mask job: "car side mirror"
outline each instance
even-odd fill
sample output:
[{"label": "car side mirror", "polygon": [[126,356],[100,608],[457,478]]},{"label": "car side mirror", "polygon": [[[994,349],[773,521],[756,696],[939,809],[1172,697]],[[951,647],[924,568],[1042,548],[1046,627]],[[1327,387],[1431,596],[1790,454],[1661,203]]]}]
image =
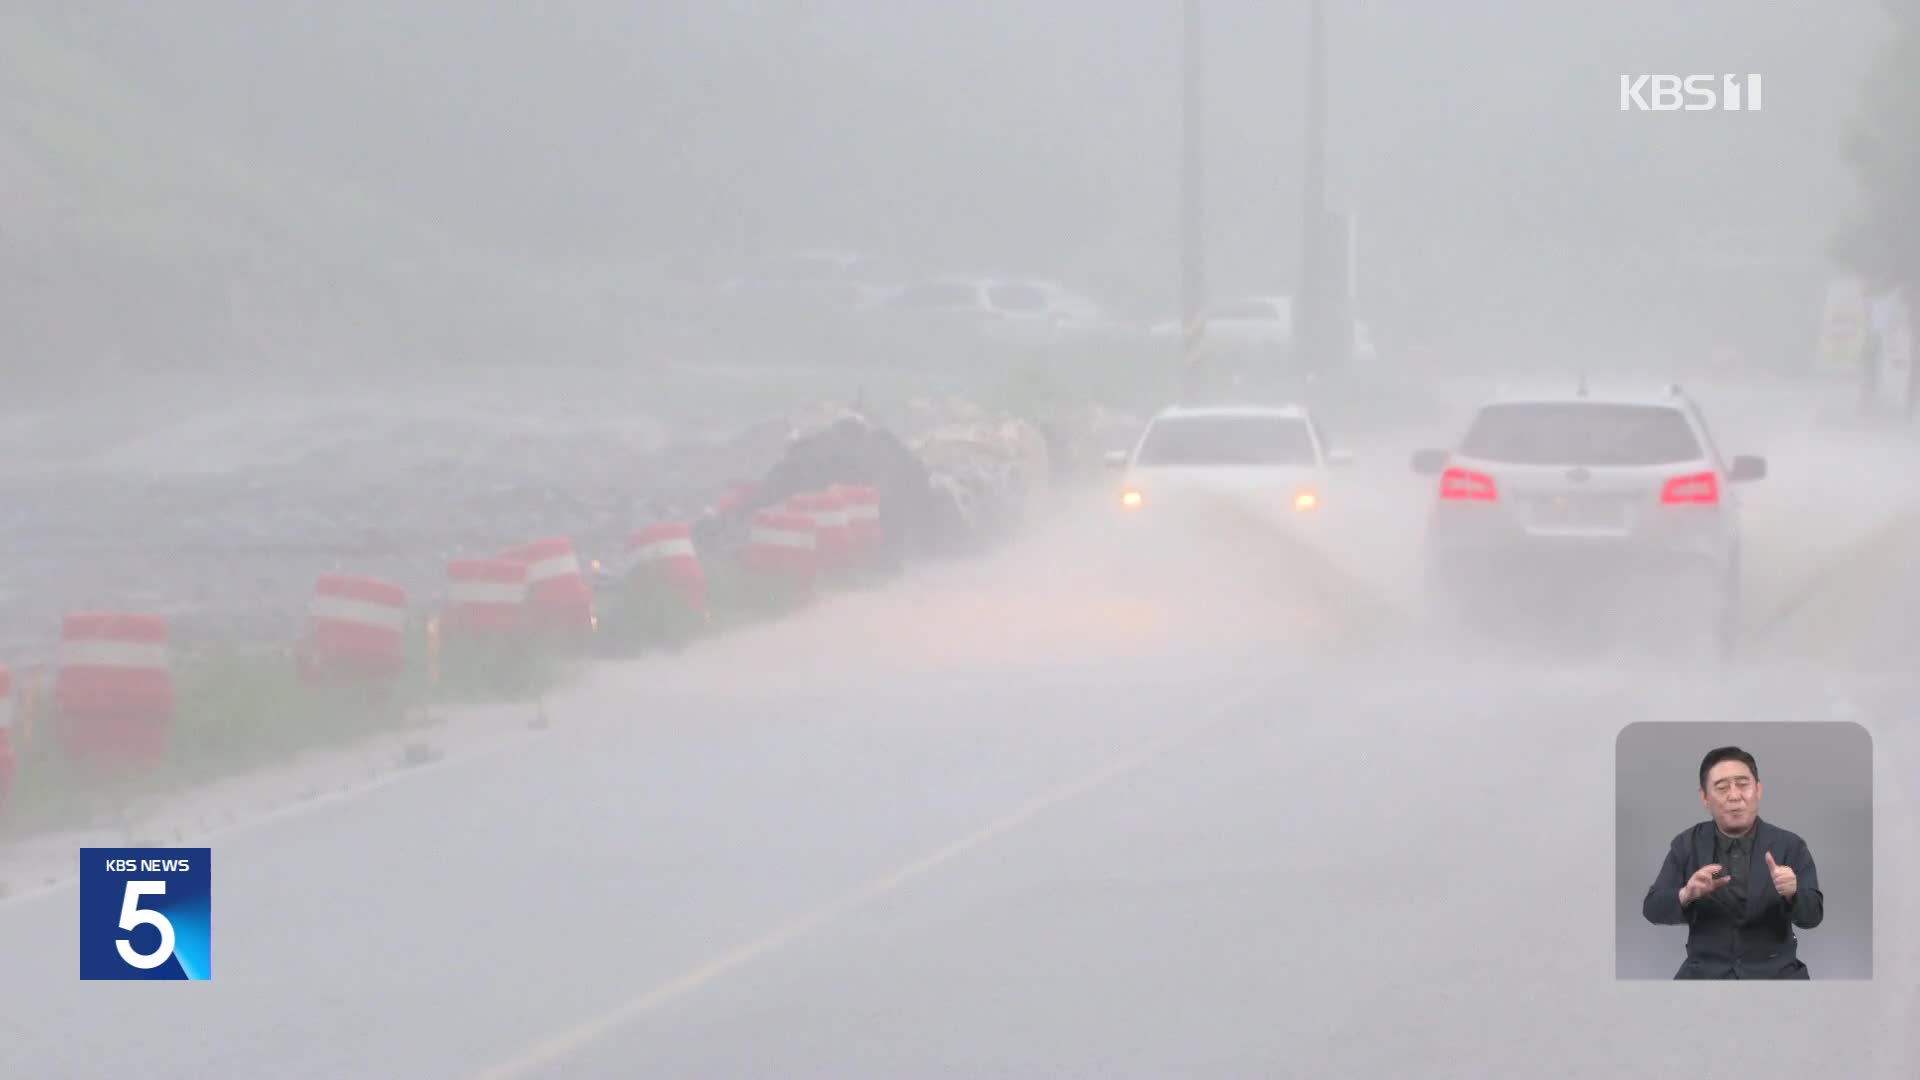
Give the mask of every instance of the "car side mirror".
[{"label": "car side mirror", "polygon": [[1747,483],[1764,479],[1767,474],[1767,461],[1765,457],[1756,455],[1736,455],[1732,460],[1729,471],[1729,480],[1733,483]]},{"label": "car side mirror", "polygon": [[1326,462],[1331,467],[1345,467],[1353,465],[1355,461],[1354,453],[1349,450],[1330,450],[1326,455]]},{"label": "car side mirror", "polygon": [[1415,452],[1411,458],[1411,467],[1415,473],[1424,476],[1437,476],[1445,470],[1450,456],[1449,451],[1436,449],[1424,449]]},{"label": "car side mirror", "polygon": [[1103,457],[1103,462],[1106,468],[1113,469],[1121,469],[1126,467],[1129,456],[1128,452],[1123,450],[1114,450],[1106,453]]}]

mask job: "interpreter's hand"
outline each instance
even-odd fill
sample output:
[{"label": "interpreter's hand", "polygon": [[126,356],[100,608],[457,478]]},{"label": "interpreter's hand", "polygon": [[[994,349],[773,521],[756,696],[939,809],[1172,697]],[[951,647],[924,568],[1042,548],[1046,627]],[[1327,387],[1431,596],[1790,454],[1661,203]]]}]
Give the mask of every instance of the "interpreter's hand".
[{"label": "interpreter's hand", "polygon": [[1720,864],[1707,864],[1696,871],[1681,889],[1679,898],[1682,906],[1689,904],[1711,893],[1731,880],[1731,875],[1727,873]]},{"label": "interpreter's hand", "polygon": [[1766,855],[1766,860],[1775,890],[1785,900],[1791,901],[1797,893],[1797,875],[1791,867],[1779,865],[1770,851]]}]

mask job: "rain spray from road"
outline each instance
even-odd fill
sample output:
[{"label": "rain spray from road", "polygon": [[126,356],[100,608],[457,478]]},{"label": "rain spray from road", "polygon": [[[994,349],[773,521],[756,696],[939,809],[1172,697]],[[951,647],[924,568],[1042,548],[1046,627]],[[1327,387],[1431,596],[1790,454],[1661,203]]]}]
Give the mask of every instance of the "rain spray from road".
[{"label": "rain spray from road", "polygon": [[[1889,321],[1819,314],[1834,232],[1854,264],[1881,257],[1901,200],[1858,190],[1840,153],[1877,43],[1905,41],[1878,0],[1547,5],[1521,0],[1324,4],[1324,169],[1306,168],[1306,4],[591,3],[482,12],[462,3],[171,6],[66,0],[0,12],[0,311],[9,380],[0,416],[0,740],[14,773],[0,834],[0,1075],[306,1076],[1567,1075],[1914,1076],[1920,1011],[1920,726],[1920,479]],[[1488,629],[1439,603],[1425,542],[1443,484],[1552,503],[1473,463],[1451,481],[1414,469],[1419,451],[1460,452],[1474,409],[1524,383],[1564,398],[1587,381],[1663,400],[1675,381],[1699,402],[1718,461],[1764,455],[1765,478],[1711,488],[1741,515],[1737,594],[1721,656],[1687,638],[1711,623],[1660,589],[1611,629],[1589,627],[1616,581],[1515,556],[1467,596],[1519,595],[1531,621]],[[1763,741],[1765,723],[1856,722],[1874,737],[1872,841],[1820,834],[1796,763],[1762,749],[1768,814],[1806,832],[1828,886],[1825,923],[1799,934],[1813,994],[1689,993],[1616,977],[1620,904],[1653,882],[1663,852],[1616,849],[1623,726],[1705,720]],[[211,845],[213,979],[186,994],[74,978],[79,848]],[[165,618],[180,690],[164,763],[109,783],[69,757],[56,687],[66,615],[96,608]],[[1167,404],[1279,404],[1301,405],[1351,463],[1263,493],[1192,500],[1100,464]],[[796,445],[851,409],[919,459],[897,473],[941,542],[800,586],[750,569],[755,542],[822,555],[846,504],[787,499],[871,483],[858,456],[823,452],[793,491],[764,492]],[[289,655],[331,573],[361,574],[405,590],[395,685],[318,704]],[[445,650],[455,559],[488,561],[523,609],[535,579],[579,581],[597,604],[575,651],[516,645],[459,668]],[[1618,79],[1702,69],[1763,73],[1764,111],[1622,111]],[[627,541],[657,525],[703,589],[635,602]],[[1347,233],[1344,273],[1303,282],[1305,180],[1317,174]],[[1295,300],[1345,277],[1351,355],[1310,355]],[[1696,753],[1639,779],[1687,802]],[[575,552],[517,564],[503,555],[545,535]],[[1685,933],[1638,918],[1626,920],[1683,961]],[[1683,516],[1707,502],[1692,468],[1672,501]],[[1546,598],[1521,580],[1590,586],[1584,599]]]}]

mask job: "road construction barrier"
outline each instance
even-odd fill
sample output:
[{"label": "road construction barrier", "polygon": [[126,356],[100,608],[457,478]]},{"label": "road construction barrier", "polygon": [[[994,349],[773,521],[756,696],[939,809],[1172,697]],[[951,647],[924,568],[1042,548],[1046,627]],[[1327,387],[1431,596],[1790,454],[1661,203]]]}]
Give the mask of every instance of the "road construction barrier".
[{"label": "road construction barrier", "polygon": [[[37,701],[55,745],[76,766],[156,764],[173,748],[207,745],[206,732],[183,729],[181,716],[216,726],[233,721],[233,705],[210,691],[243,685],[271,696],[276,685],[329,675],[377,677],[383,687],[408,688],[410,665],[423,664],[428,701],[446,701],[444,696],[534,685],[548,676],[551,657],[529,633],[591,632],[598,629],[591,576],[570,536],[558,535],[510,548],[492,557],[448,559],[443,607],[428,613],[424,654],[409,641],[411,592],[398,582],[338,572],[317,577],[291,650],[298,664],[272,654],[228,669],[226,658],[206,657],[205,682],[199,655],[179,674],[194,700],[175,700],[175,662],[167,617],[147,612],[83,611],[66,615],[41,698],[34,668],[0,667],[0,754],[12,775],[34,758],[29,743]],[[621,647],[678,647],[715,627],[770,614],[811,598],[824,571],[851,564],[862,570],[875,566],[897,533],[911,533],[926,511],[906,445],[883,442],[850,465],[829,455],[789,474],[769,473],[779,492],[748,480],[729,484],[696,526],[673,522],[636,530],[627,537],[625,577],[660,583],[670,590],[638,595],[626,588],[607,617],[623,634],[595,635],[599,644]],[[966,498],[992,486],[970,476]],[[13,775],[7,780],[16,807],[23,791]],[[721,524],[708,516],[729,509]]]},{"label": "road construction barrier", "polygon": [[4,810],[11,790],[15,769],[16,756],[13,745],[12,731],[15,712],[15,694],[10,668],[0,663],[0,811]]},{"label": "road construction barrier", "polygon": [[150,614],[115,612],[84,612],[67,615],[63,623],[54,687],[54,711],[63,748],[70,760],[103,765],[149,765],[164,757],[168,731],[175,714],[168,627],[165,618]]},{"label": "road construction barrier", "polygon": [[332,683],[395,679],[404,672],[406,662],[407,590],[399,584],[375,578],[341,573],[326,573],[317,578],[309,606],[304,638],[295,649],[299,671],[308,681]]},{"label": "road construction barrier", "polygon": [[15,677],[15,708],[13,741],[17,754],[31,747],[42,702],[43,670],[36,666],[30,666]]},{"label": "road construction barrier", "polygon": [[528,585],[524,614],[528,627],[536,632],[569,636],[592,631],[594,621],[592,592],[571,538],[562,536],[545,538],[501,552],[500,558],[525,565]]},{"label": "road construction barrier", "polygon": [[725,488],[708,510],[709,514],[729,514],[748,500],[758,495],[760,488],[760,484],[750,481],[734,481]]},{"label": "road construction barrier", "polygon": [[446,605],[437,627],[449,640],[495,639],[508,635],[520,627],[529,592],[529,567],[524,563],[506,559],[456,558],[448,561]]},{"label": "road construction barrier", "polygon": [[869,485],[836,485],[832,490],[842,501],[850,543],[856,558],[864,560],[880,548],[883,541],[880,492],[876,487]]},{"label": "road construction barrier", "polygon": [[705,578],[690,526],[684,523],[659,523],[631,531],[626,542],[625,576],[643,575],[647,579],[660,581],[672,586],[690,611],[703,614],[707,611]]},{"label": "road construction barrier", "polygon": [[739,577],[723,572],[710,584],[701,551],[708,541],[696,539],[693,526],[684,522],[660,522],[629,531],[619,567],[620,587],[609,601],[599,640],[602,652],[621,656],[637,648],[682,648],[714,624],[716,606],[725,614],[737,609],[741,600],[751,599],[738,590]]},{"label": "road construction barrier", "polygon": [[811,588],[818,571],[815,525],[812,517],[780,509],[766,509],[754,514],[749,540],[743,555],[744,566],[751,574],[783,587],[803,590]]},{"label": "road construction barrier", "polygon": [[852,534],[842,498],[830,488],[796,494],[787,501],[786,511],[811,519],[815,541],[815,555],[817,568],[825,573],[840,570],[848,564],[853,550]]}]

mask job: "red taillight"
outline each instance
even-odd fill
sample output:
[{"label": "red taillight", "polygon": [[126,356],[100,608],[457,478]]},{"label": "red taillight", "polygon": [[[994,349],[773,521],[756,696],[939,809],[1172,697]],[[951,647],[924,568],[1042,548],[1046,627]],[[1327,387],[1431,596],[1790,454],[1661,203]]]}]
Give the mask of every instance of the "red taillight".
[{"label": "red taillight", "polygon": [[1493,479],[1485,474],[1457,467],[1449,467],[1441,474],[1440,498],[1444,500],[1495,501],[1496,493]]},{"label": "red taillight", "polygon": [[1712,471],[1672,478],[1666,482],[1661,493],[1661,503],[1669,505],[1710,505],[1719,503],[1719,482],[1717,474]]}]

